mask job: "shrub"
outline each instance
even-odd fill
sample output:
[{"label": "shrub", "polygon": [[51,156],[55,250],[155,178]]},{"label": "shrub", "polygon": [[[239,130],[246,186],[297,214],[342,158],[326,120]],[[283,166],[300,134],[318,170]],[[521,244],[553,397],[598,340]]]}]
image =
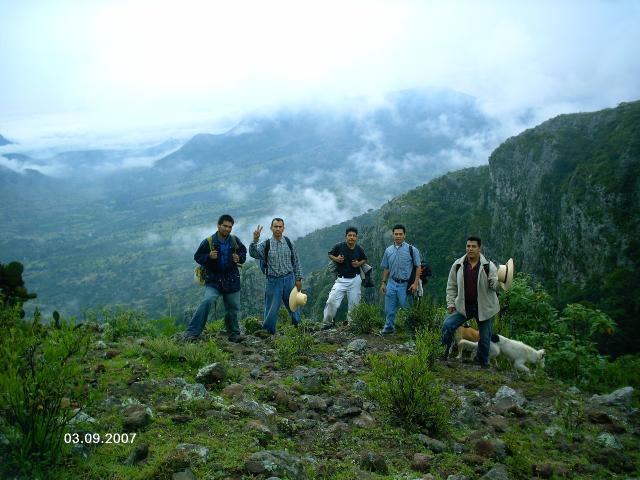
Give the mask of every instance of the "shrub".
[{"label": "shrub", "polygon": [[360,303],[351,310],[349,327],[352,332],[362,334],[369,334],[383,327],[384,323],[380,310],[378,306],[365,303]]},{"label": "shrub", "polygon": [[444,352],[444,347],[441,343],[441,336],[439,330],[423,329],[417,330],[416,341],[416,354],[422,364],[423,363],[428,370],[432,370],[436,363],[437,359],[441,357]]},{"label": "shrub", "polygon": [[257,317],[253,316],[249,316],[244,319],[242,323],[243,323],[245,330],[246,334],[252,334],[261,329],[262,329],[262,324],[261,320]]},{"label": "shrub", "polygon": [[446,309],[445,309],[434,304],[431,297],[425,294],[420,300],[413,303],[406,313],[406,322],[415,330],[425,329],[439,331],[446,315]]},{"label": "shrub", "polygon": [[66,427],[75,414],[69,407],[69,403],[84,403],[86,392],[82,371],[90,340],[89,335],[82,329],[74,329],[73,322],[61,320],[58,328],[48,328],[40,325],[37,313],[30,324],[19,320],[20,310],[20,305],[10,310],[0,305],[3,321],[0,327],[0,418],[5,419],[0,425],[0,431],[8,441],[8,445],[1,445],[5,451],[1,463],[9,474],[40,476],[45,474],[49,466],[58,462],[63,452],[63,440]]},{"label": "shrub", "polygon": [[85,316],[88,321],[94,321],[104,326],[103,332],[103,336],[106,340],[114,342],[123,337],[141,335],[149,333],[150,325],[146,322],[144,313],[139,311],[118,309],[112,310],[104,308],[98,312],[87,311]]},{"label": "shrub", "polygon": [[145,342],[145,346],[154,358],[158,359],[164,363],[170,365],[181,365],[185,364],[191,368],[196,369],[213,362],[224,362],[227,358],[226,354],[222,351],[216,343],[211,341],[195,343],[177,343],[166,337],[152,338]]},{"label": "shrub", "polygon": [[289,368],[301,363],[305,362],[309,353],[313,352],[315,344],[315,339],[308,333],[304,327],[295,328],[288,329],[290,334],[276,337],[274,344],[275,350],[278,357],[278,361],[281,368]]},{"label": "shrub", "polygon": [[448,431],[451,412],[449,408],[442,399],[442,388],[440,383],[433,372],[429,370],[418,355],[402,355],[394,352],[377,355],[370,355],[369,359],[372,370],[367,383],[367,394],[378,402],[380,406],[396,417],[401,422],[412,428],[419,427],[425,428],[430,434],[441,434]]}]

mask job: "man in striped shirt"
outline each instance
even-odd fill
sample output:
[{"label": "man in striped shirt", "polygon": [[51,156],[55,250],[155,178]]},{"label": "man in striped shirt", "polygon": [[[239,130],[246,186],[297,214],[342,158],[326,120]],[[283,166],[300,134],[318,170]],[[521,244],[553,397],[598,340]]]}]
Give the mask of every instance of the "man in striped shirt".
[{"label": "man in striped shirt", "polygon": [[301,313],[299,309],[292,313],[289,307],[289,296],[294,284],[299,292],[302,287],[302,272],[297,252],[295,246],[288,238],[283,235],[284,229],[284,220],[280,218],[274,218],[271,223],[272,238],[258,244],[263,226],[259,225],[253,233],[253,241],[248,248],[250,256],[261,261],[267,281],[265,291],[265,310],[263,324],[263,328],[273,335],[275,333],[280,306],[282,302],[290,315],[293,324],[297,326],[300,321]]}]

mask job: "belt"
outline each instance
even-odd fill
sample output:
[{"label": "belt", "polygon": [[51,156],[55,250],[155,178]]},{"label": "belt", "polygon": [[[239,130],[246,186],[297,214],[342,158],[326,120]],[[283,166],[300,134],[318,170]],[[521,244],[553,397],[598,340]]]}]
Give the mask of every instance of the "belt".
[{"label": "belt", "polygon": [[355,278],[356,274],[352,274],[354,275],[336,275],[340,278],[345,278],[350,279]]},{"label": "belt", "polygon": [[293,272],[288,272],[288,273],[281,275],[277,276],[273,275],[267,275],[268,278],[275,278],[273,279],[283,278],[293,274]]},{"label": "belt", "polygon": [[392,280],[397,283],[401,284],[403,283],[407,283],[408,281],[408,279],[403,280],[392,277]]}]

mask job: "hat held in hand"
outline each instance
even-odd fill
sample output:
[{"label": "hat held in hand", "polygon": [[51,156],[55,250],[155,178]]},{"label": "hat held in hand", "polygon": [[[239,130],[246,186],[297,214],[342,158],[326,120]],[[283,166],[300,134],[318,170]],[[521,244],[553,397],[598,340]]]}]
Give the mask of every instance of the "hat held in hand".
[{"label": "hat held in hand", "polygon": [[508,290],[511,286],[513,280],[514,270],[514,264],[513,259],[509,259],[505,265],[499,265],[497,274],[499,283],[503,290]]},{"label": "hat held in hand", "polygon": [[304,306],[307,301],[307,295],[298,291],[296,287],[294,286],[291,291],[289,297],[289,307],[292,312],[294,312],[300,307]]}]

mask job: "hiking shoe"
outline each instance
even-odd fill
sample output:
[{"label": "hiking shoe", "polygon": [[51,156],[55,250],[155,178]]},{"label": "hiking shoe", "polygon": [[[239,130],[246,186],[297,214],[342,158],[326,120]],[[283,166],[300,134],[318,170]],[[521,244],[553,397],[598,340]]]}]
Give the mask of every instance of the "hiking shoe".
[{"label": "hiking shoe", "polygon": [[386,336],[392,335],[394,332],[393,330],[387,331],[386,331],[383,329],[378,332],[378,335],[383,337]]},{"label": "hiking shoe", "polygon": [[325,331],[328,330],[333,329],[335,328],[335,324],[323,324],[321,328],[321,330]]},{"label": "hiking shoe", "polygon": [[260,330],[256,330],[253,335],[260,338],[267,338],[271,336],[271,333],[265,329],[258,329]]}]

